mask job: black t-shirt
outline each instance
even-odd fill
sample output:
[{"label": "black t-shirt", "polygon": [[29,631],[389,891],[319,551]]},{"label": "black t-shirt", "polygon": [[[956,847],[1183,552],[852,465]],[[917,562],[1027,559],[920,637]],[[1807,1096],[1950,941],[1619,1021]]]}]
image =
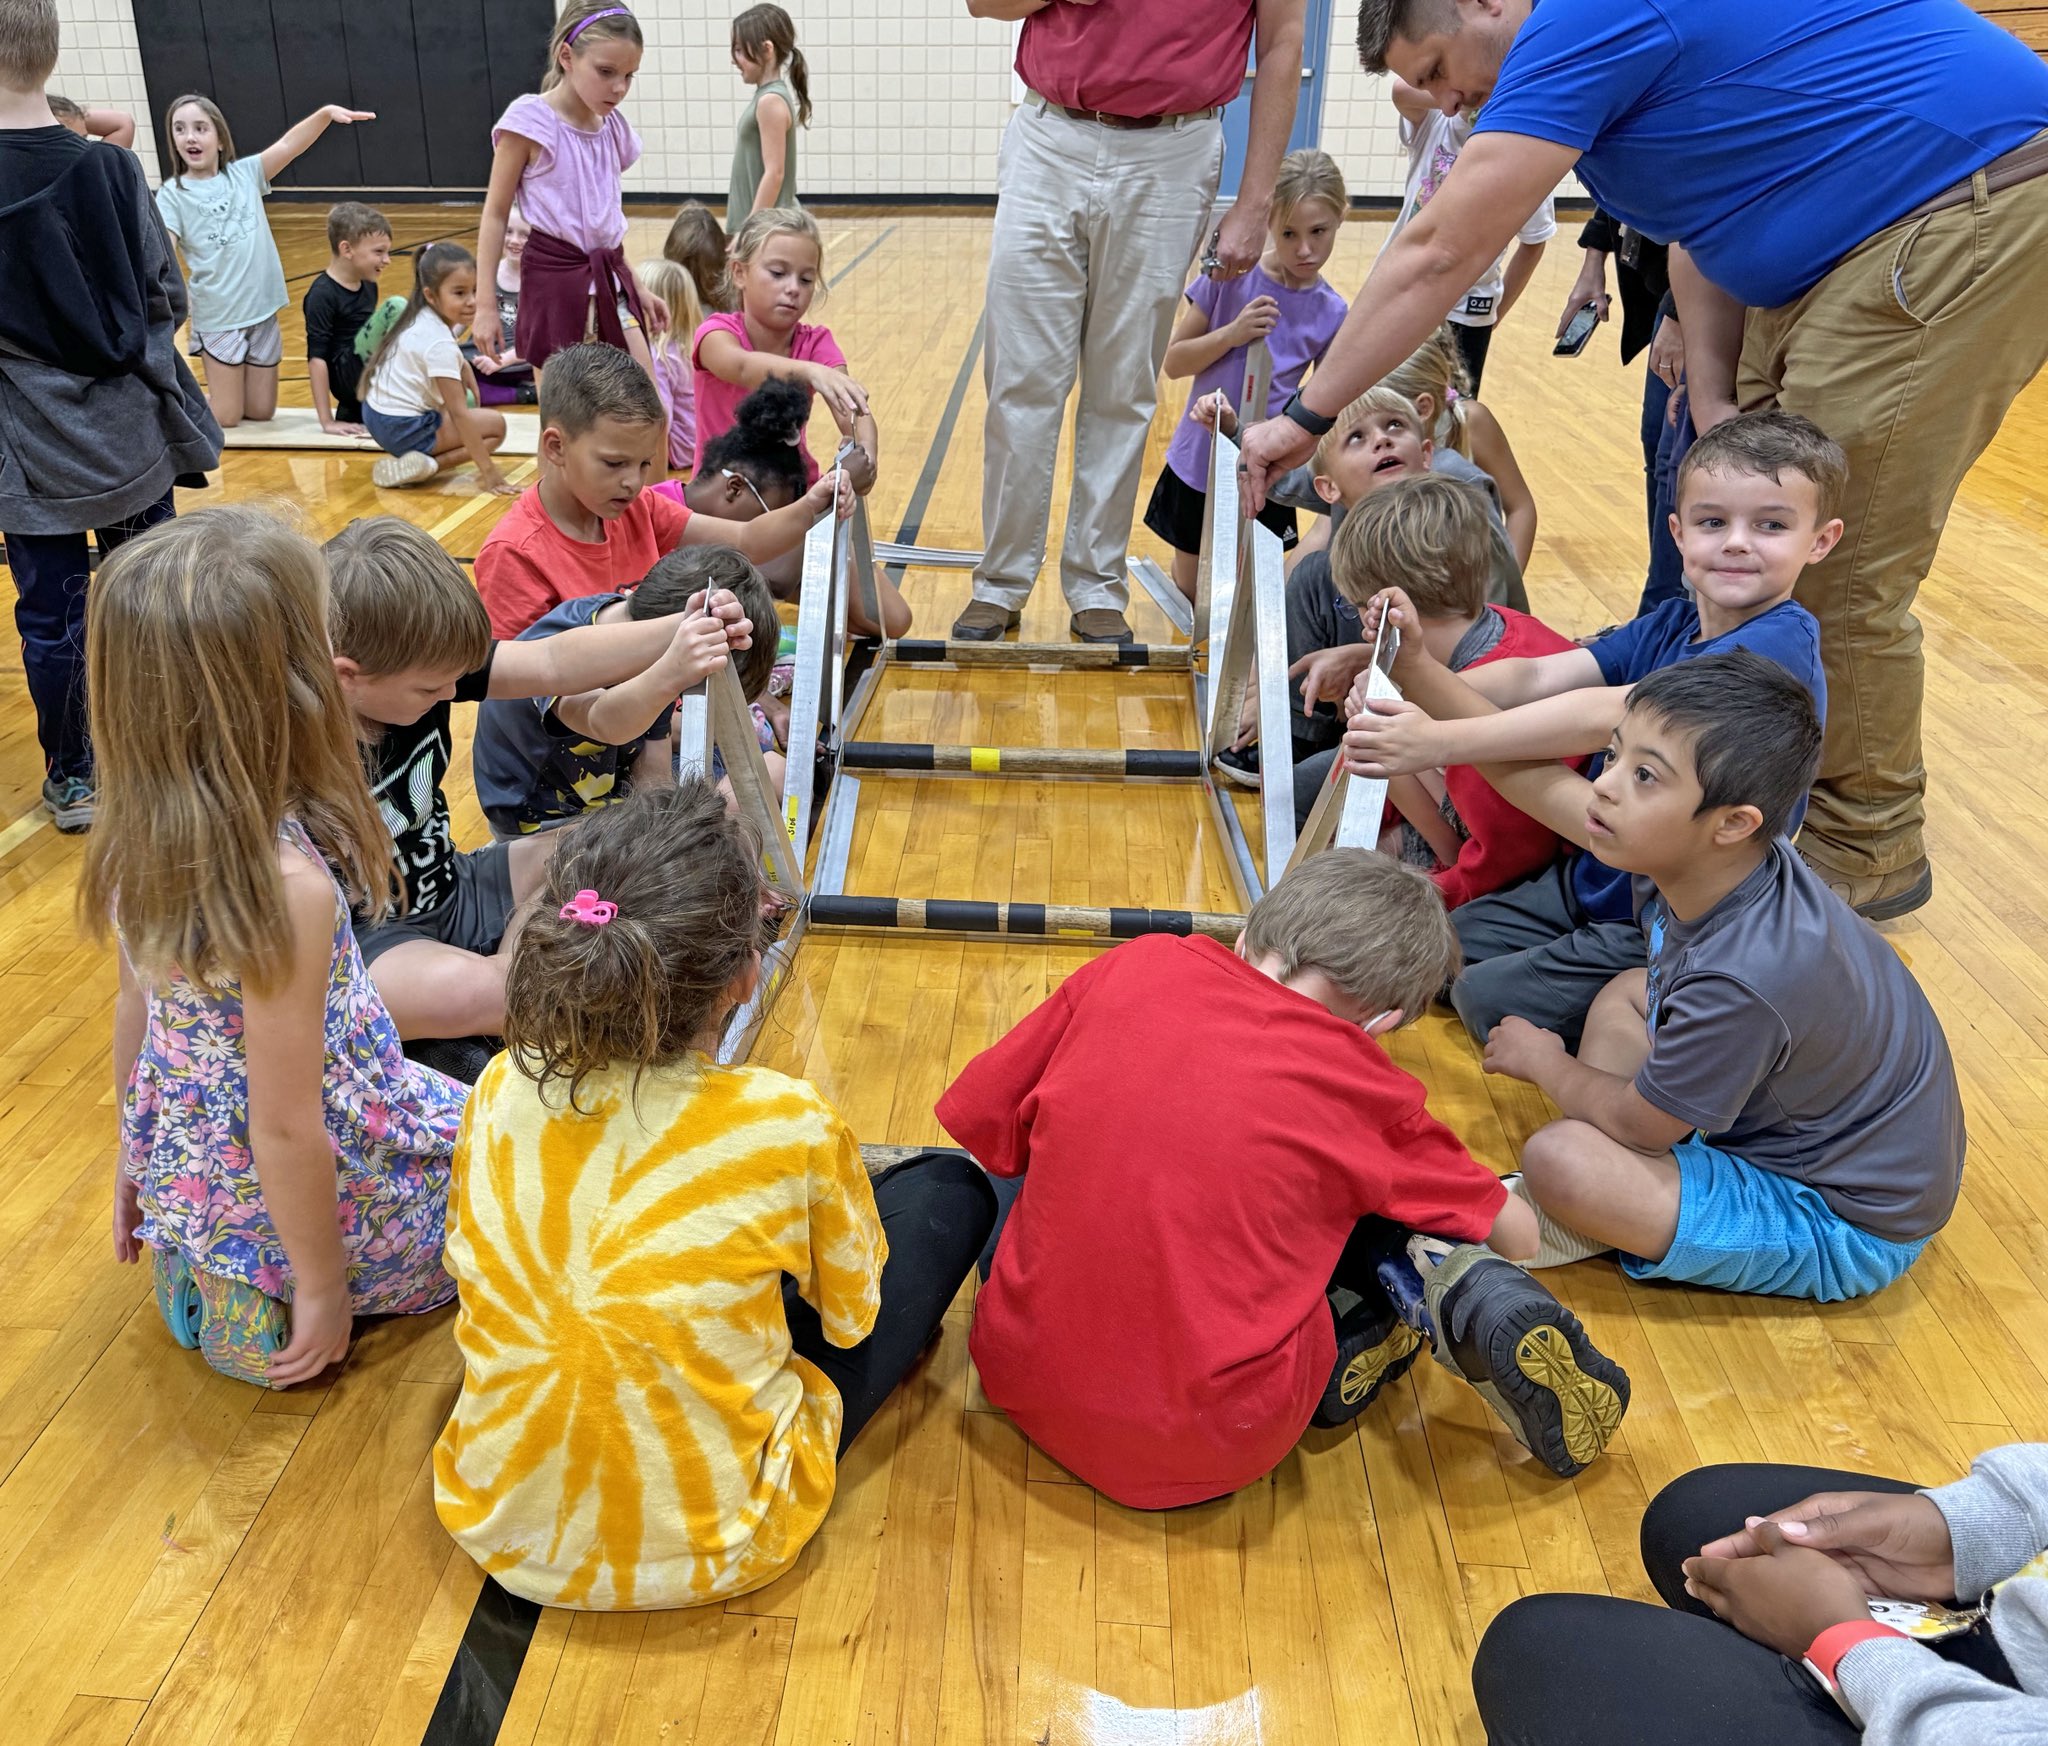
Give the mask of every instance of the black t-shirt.
[{"label": "black t-shirt", "polygon": [[80,155],[94,148],[94,142],[82,138],[60,124],[46,127],[0,130],[0,209],[36,196],[58,179]]},{"label": "black t-shirt", "polygon": [[410,914],[432,911],[455,896],[455,851],[443,780],[452,758],[452,703],[479,703],[487,696],[496,643],[482,666],[457,681],[453,700],[435,705],[413,724],[387,727],[369,749],[366,760],[372,792],[395,843]]},{"label": "black t-shirt", "polygon": [[332,361],[344,352],[353,360],[354,338],[378,306],[378,287],[374,281],[365,281],[352,292],[323,271],[316,275],[302,302],[308,357]]}]

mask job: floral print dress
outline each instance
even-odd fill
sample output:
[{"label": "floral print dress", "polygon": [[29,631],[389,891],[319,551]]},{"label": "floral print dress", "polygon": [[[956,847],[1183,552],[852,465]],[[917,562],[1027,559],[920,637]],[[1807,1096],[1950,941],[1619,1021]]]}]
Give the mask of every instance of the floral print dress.
[{"label": "floral print dress", "polygon": [[[363,965],[339,885],[325,1012],[324,1116],[336,1166],[336,1215],[345,1245],[352,1308],[362,1314],[420,1311],[451,1299],[456,1287],[442,1263],[452,1153],[468,1088],[403,1056],[397,1031]],[[294,1291],[289,1263],[263,1200],[249,1144],[249,1089],[240,983],[200,984],[174,970],[161,985],[146,988],[147,1031],[125,1096],[122,1123],[123,1168],[139,1189],[143,1241],[154,1249],[180,1252],[194,1269],[244,1282],[285,1301]],[[303,826],[288,819],[279,837],[326,869]]]}]

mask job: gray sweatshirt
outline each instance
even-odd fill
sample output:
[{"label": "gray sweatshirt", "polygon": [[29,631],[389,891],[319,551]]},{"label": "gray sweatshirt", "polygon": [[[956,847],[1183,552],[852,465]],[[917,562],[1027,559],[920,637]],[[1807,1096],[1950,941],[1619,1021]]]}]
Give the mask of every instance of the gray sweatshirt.
[{"label": "gray sweatshirt", "polygon": [[[1865,1722],[1865,1746],[2048,1746],[2048,1580],[2032,1577],[2010,1582],[1996,1597],[1990,1615],[1991,1631],[2020,1685],[2015,1691],[1944,1659],[1931,1646],[1907,1639],[1876,1639],[1853,1647],[1836,1668],[1841,1691]],[[1974,1604],[1993,1585],[2008,1579],[2048,1547],[2048,1444],[2017,1444],[1984,1452],[1965,1480],[1926,1492],[1948,1523],[1954,1546],[1957,1599]]]}]

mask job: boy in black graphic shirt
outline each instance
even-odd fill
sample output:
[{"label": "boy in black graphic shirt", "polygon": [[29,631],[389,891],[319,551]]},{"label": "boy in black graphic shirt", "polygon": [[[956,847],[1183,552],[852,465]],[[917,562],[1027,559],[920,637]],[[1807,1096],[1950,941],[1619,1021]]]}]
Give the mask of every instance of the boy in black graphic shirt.
[{"label": "boy in black graphic shirt", "polygon": [[751,627],[730,594],[694,600],[682,615],[573,630],[533,643],[494,643],[483,607],[464,572],[425,531],[394,516],[352,522],[323,548],[330,567],[330,631],[337,673],[365,744],[372,789],[393,836],[408,901],[401,912],[380,923],[357,922],[358,947],[403,1038],[490,1036],[502,1030],[505,969],[521,906],[533,894],[559,833],[457,853],[442,785],[452,750],[451,703],[597,691],[590,713],[595,731],[604,732],[612,705],[637,721],[648,682],[673,696],[695,685],[751,641]]}]

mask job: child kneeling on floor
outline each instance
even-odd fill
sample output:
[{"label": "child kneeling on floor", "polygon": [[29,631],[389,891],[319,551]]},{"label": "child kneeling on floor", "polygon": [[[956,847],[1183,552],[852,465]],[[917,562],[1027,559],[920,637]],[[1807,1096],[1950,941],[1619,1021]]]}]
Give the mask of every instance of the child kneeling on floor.
[{"label": "child kneeling on floor", "polygon": [[158,1305],[174,1338],[224,1374],[277,1387],[311,1379],[348,1350],[353,1315],[427,1310],[453,1295],[441,1261],[450,1161],[467,1088],[409,1060],[354,942],[350,902],[374,919],[389,908],[395,885],[389,838],[370,792],[328,648],[326,570],[318,549],[271,517],[240,506],[209,508],[136,537],[106,561],[92,592],[86,640],[91,721],[101,780],[99,816],[87,848],[80,909],[95,932],[114,924],[120,946],[113,1061],[123,1100],[113,1230],[117,1260],[150,1259]]},{"label": "child kneeling on floor", "polygon": [[1534,1250],[1535,1222],[1425,1107],[1423,1086],[1392,1063],[1379,1040],[1425,1008],[1456,965],[1457,946],[1440,899],[1423,875],[1369,850],[1334,849],[1303,863],[1254,906],[1235,950],[1203,937],[1144,936],[1093,960],[961,1075],[936,1107],[941,1123],[996,1176],[1023,1178],[976,1303],[971,1349],[986,1395],[1065,1468],[1131,1508],[1167,1508],[1221,1496],[1266,1474],[1310,1427],[1350,1420],[1431,1340],[1437,1359],[1481,1391],[1518,1439],[1556,1474],[1572,1475],[1599,1455],[1624,1414],[1629,1383],[1556,1300],[1507,1259]]},{"label": "child kneeling on floor", "polygon": [[[598,807],[615,804],[639,789],[672,785],[675,753],[670,729],[678,698],[659,664],[620,684],[567,695],[488,699],[479,706],[472,756],[476,797],[496,839],[510,840],[557,828]],[[673,617],[696,595],[731,594],[750,625],[761,627],[735,662],[736,677],[749,704],[766,692],[777,658],[776,607],[767,585],[753,565],[729,547],[691,547],[668,553],[633,590],[580,597],[554,608],[515,640],[537,642],[580,626],[618,624]],[[779,794],[784,766],[757,710],[754,716],[770,783]]]},{"label": "child kneeling on floor", "polygon": [[1956,1073],[1938,1018],[1901,956],[1807,866],[1782,834],[1820,766],[1821,727],[1806,686],[1769,658],[1744,650],[1697,658],[1654,673],[1633,688],[1600,777],[1592,783],[1560,764],[1487,768],[1505,796],[1613,867],[1656,886],[1641,915],[1649,966],[1618,975],[1594,1001],[1575,1057],[1557,1035],[1510,1015],[1491,1030],[1485,1066],[1539,1086],[1564,1115],[1528,1139],[1519,1189],[1547,1214],[1539,1266],[1615,1249],[1628,1276],[1830,1301],[1876,1292],[1904,1273],[1952,1213],[1967,1145]]},{"label": "child kneeling on floor", "polygon": [[436,1505],[447,1531],[509,1590],[547,1604],[606,1611],[690,1605],[759,1589],[791,1565],[830,1507],[841,1455],[927,1348],[994,1223],[995,1198],[981,1170],[953,1153],[916,1157],[869,1180],[858,1145],[833,1107],[810,1084],[758,1066],[720,1067],[712,1058],[727,1014],[757,986],[761,844],[704,780],[696,779],[603,809],[566,834],[515,955],[507,993],[507,1046],[479,1080],[456,1154],[450,1269],[461,1285],[456,1337],[467,1365],[461,1394],[435,1453]]}]

